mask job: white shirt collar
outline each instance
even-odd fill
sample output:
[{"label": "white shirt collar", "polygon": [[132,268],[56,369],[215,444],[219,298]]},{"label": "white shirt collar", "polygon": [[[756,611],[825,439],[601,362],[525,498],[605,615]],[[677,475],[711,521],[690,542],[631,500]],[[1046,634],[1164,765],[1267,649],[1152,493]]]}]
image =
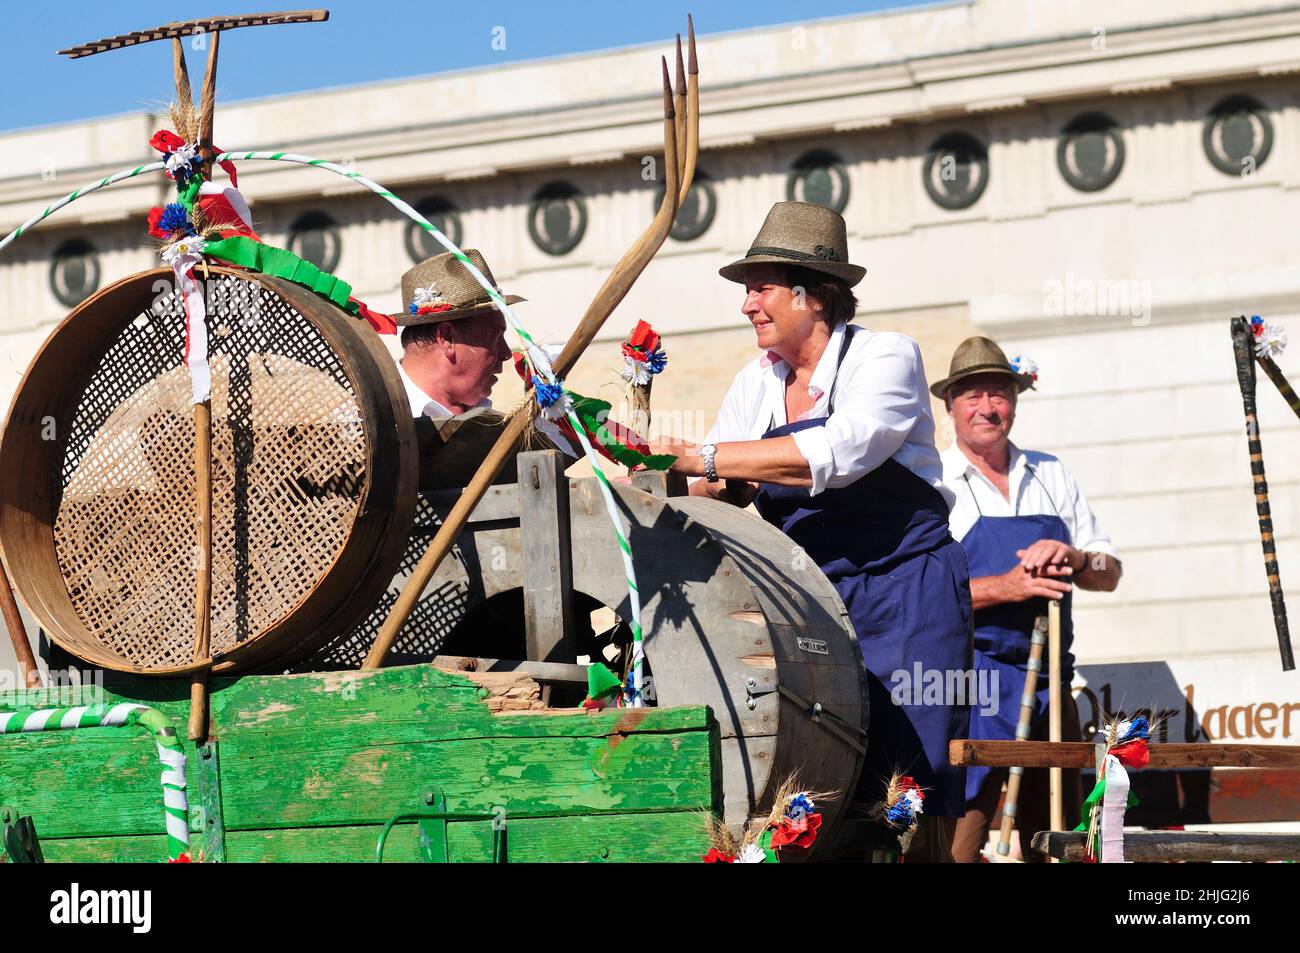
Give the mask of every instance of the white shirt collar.
[{"label": "white shirt collar", "polygon": [[[952,483],[974,473],[987,481],[976,465],[966,456],[955,440],[941,455],[945,482]],[[1008,441],[1009,452],[1008,471],[1009,484],[1016,484],[1018,472],[1024,469],[1027,464],[1027,458],[1012,441]]]},{"label": "white shirt collar", "polygon": [[[416,385],[403,366],[398,360],[397,368],[405,389],[411,408],[412,416],[446,417],[455,416],[452,411],[431,397]],[[491,407],[491,400],[485,397],[476,407]]]},{"label": "white shirt collar", "polygon": [[[817,402],[827,395],[834,383],[839,365],[840,354],[847,328],[847,322],[839,321],[832,330],[830,339],[809,381],[808,394]],[[780,393],[780,405],[784,413],[784,388],[790,372],[790,365],[774,352],[769,351],[760,357],[760,364],[770,370],[769,380],[779,385]]]}]

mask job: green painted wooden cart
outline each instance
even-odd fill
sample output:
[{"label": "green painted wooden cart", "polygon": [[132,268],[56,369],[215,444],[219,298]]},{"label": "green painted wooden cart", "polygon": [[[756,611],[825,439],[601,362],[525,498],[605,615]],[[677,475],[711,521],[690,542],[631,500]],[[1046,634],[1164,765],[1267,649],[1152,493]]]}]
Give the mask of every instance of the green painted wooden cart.
[{"label": "green painted wooden cart", "polygon": [[[720,807],[719,733],[708,707],[493,712],[487,687],[428,664],[367,671],[216,679],[213,684],[210,741],[197,749],[185,740],[192,854],[198,860],[235,862],[332,861],[375,862],[381,832],[392,821],[383,856],[384,861],[694,861],[708,849],[706,816]],[[31,817],[46,861],[162,861],[167,856],[157,750],[146,731],[100,727],[0,736],[0,804],[14,816]],[[149,705],[183,726],[188,710],[188,687],[177,682],[125,679],[107,686],[0,692],[0,710],[131,701]]]}]

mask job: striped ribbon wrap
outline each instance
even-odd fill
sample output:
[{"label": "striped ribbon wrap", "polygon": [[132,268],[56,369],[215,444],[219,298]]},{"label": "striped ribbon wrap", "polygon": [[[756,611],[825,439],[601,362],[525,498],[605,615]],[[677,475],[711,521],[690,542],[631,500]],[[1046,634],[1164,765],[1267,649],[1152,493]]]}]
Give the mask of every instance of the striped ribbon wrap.
[{"label": "striped ribbon wrap", "polygon": [[174,728],[163,714],[155,709],[132,703],[119,703],[112,705],[79,706],[56,708],[23,708],[0,713],[0,734],[14,734],[105,727],[139,727],[147,730],[153,735],[162,769],[161,779],[167,840],[168,863],[189,863],[189,814],[185,772],[187,760]]}]

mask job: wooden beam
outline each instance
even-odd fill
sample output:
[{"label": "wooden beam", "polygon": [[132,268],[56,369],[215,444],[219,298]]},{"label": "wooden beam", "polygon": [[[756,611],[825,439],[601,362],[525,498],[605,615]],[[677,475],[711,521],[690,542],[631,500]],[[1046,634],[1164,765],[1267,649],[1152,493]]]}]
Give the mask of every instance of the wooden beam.
[{"label": "wooden beam", "polygon": [[20,670],[24,685],[29,688],[40,687],[41,677],[9,579],[2,563],[0,563],[0,613],[3,617]]},{"label": "wooden beam", "polygon": [[[949,761],[954,766],[1034,767],[1091,768],[1095,766],[1096,746],[1088,742],[982,741],[955,739],[949,744]],[[1199,743],[1195,744],[1171,744],[1150,745],[1150,768],[1196,768],[1221,767],[1300,768],[1300,746]]]},{"label": "wooden beam", "polygon": [[[1231,834],[1181,831],[1125,833],[1124,838],[1124,860],[1136,862],[1200,862],[1223,861],[1254,862],[1300,860],[1300,834],[1280,833]],[[1032,842],[1033,849],[1054,858],[1078,862],[1083,859],[1085,832],[1035,832]]]},{"label": "wooden beam", "polygon": [[565,474],[565,458],[556,451],[544,450],[521,453],[517,458],[520,525],[522,549],[522,576],[527,657],[531,660],[569,662],[576,658],[576,636],[572,592],[572,572],[569,500],[569,482]]},{"label": "wooden beam", "polygon": [[323,22],[329,19],[328,10],[316,9],[196,19],[169,23],[157,28],[142,30],[93,41],[58,51],[59,55],[78,58],[163,39],[180,39],[202,33],[213,33],[244,27],[290,23]]},{"label": "wooden beam", "polygon": [[540,683],[588,685],[587,667],[576,663],[565,663],[524,660],[510,660],[443,655],[433,658],[432,664],[439,670],[460,673],[482,672],[493,673],[522,673]]}]

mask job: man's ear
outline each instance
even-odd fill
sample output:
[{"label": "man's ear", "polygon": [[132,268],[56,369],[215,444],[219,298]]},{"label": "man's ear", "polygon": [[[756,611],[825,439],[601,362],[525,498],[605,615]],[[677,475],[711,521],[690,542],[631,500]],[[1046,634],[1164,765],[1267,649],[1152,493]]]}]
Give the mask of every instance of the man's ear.
[{"label": "man's ear", "polygon": [[447,321],[436,324],[436,344],[439,350],[446,356],[449,361],[454,360],[454,346],[456,342],[456,333],[451,326],[453,322]]}]

